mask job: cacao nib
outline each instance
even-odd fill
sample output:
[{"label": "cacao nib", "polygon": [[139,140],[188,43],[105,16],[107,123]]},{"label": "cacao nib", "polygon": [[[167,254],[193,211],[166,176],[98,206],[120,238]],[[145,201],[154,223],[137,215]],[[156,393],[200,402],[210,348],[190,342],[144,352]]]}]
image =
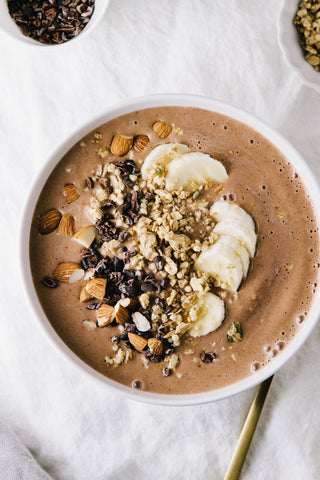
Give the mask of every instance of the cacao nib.
[{"label": "cacao nib", "polygon": [[144,310],[141,312],[147,319],[147,321],[148,319],[150,323],[151,319],[151,312],[148,310]]},{"label": "cacao nib", "polygon": [[99,181],[102,187],[108,190],[110,185],[109,179],[107,177],[103,177],[99,179]]},{"label": "cacao nib", "polygon": [[136,328],[135,324],[131,323],[129,323],[126,328],[126,331],[129,332],[135,333],[137,332],[137,328]]},{"label": "cacao nib", "polygon": [[158,271],[163,270],[164,266],[164,262],[161,256],[157,256],[153,258],[153,262],[154,262],[156,266]]},{"label": "cacao nib", "polygon": [[167,307],[166,306],[166,302],[165,300],[158,297],[155,298],[155,303],[159,305],[162,309],[163,310],[165,311]]},{"label": "cacao nib", "polygon": [[134,186],[134,182],[128,177],[130,176],[123,176],[122,178],[123,182],[126,187],[131,188]]},{"label": "cacao nib", "polygon": [[108,257],[103,259],[99,260],[95,267],[95,272],[99,275],[105,274],[109,272],[111,268],[111,263]]},{"label": "cacao nib", "polygon": [[139,210],[138,194],[134,189],[131,196],[131,205],[132,209],[134,212],[138,212]]},{"label": "cacao nib", "polygon": [[116,337],[120,339],[118,340],[127,341],[128,339],[128,333],[126,332],[122,334],[118,337]]},{"label": "cacao nib", "polygon": [[144,195],[145,199],[147,199],[149,201],[154,201],[154,199],[155,199],[153,194],[151,192],[147,191],[146,191]]},{"label": "cacao nib", "polygon": [[133,212],[128,210],[127,210],[122,213],[123,220],[127,223],[128,226],[132,226],[136,223],[139,218],[140,217]]},{"label": "cacao nib", "polygon": [[146,351],[142,353],[151,361],[155,363],[160,363],[162,361],[163,357],[163,355],[155,355],[150,352],[150,351]]},{"label": "cacao nib", "polygon": [[139,283],[136,279],[131,279],[126,283],[122,283],[119,285],[119,289],[121,293],[122,293],[127,297],[136,297],[138,296],[140,292],[140,288]]},{"label": "cacao nib", "polygon": [[112,262],[113,270],[117,272],[119,272],[123,271],[124,267],[124,262],[123,260],[118,258],[119,257],[113,257]]},{"label": "cacao nib", "polygon": [[124,230],[120,232],[118,239],[119,243],[123,243],[124,242],[128,239],[129,235],[126,231],[125,232]]},{"label": "cacao nib", "polygon": [[120,162],[116,162],[115,164],[120,170],[122,175],[123,174],[134,174],[136,175],[140,173],[136,166],[136,165],[133,159],[127,159],[125,160]]},{"label": "cacao nib", "polygon": [[216,358],[216,354],[213,352],[202,352],[200,355],[200,360],[204,363],[212,363]]},{"label": "cacao nib", "polygon": [[124,279],[124,274],[121,272],[113,271],[109,273],[107,279],[108,277],[108,285],[110,289],[111,285],[109,284],[113,284],[115,286],[119,286],[119,285]]},{"label": "cacao nib", "polygon": [[149,281],[146,281],[141,284],[141,291],[144,292],[151,292],[157,290],[157,286],[153,283]]},{"label": "cacao nib", "polygon": [[95,239],[90,248],[91,254],[98,258],[99,259],[101,259],[101,255],[98,250],[98,249],[101,245],[102,244],[98,241],[96,240]]},{"label": "cacao nib", "polygon": [[99,303],[92,303],[87,305],[86,308],[89,310],[95,310],[99,308],[100,308],[100,307],[102,304],[102,302],[97,302]]},{"label": "cacao nib", "polygon": [[125,256],[129,258],[133,257],[137,255],[137,251],[135,250],[131,250],[133,251],[127,251],[125,254]]},{"label": "cacao nib", "polygon": [[162,374],[164,377],[168,377],[170,375],[171,371],[168,367],[165,367],[164,369],[163,367]]},{"label": "cacao nib", "polygon": [[58,286],[59,282],[55,278],[48,276],[46,276],[41,279],[42,286],[43,285],[48,288],[56,288]]},{"label": "cacao nib", "polygon": [[89,176],[86,180],[86,182],[85,182],[87,187],[90,189],[92,189],[94,186],[94,182],[92,178],[90,177]]},{"label": "cacao nib", "polygon": [[90,249],[88,248],[83,248],[80,253],[80,256],[83,258],[85,258],[92,255],[92,253]]},{"label": "cacao nib", "polygon": [[114,208],[115,206],[114,202],[110,200],[106,201],[101,207],[101,208],[103,211],[104,212],[110,208]]},{"label": "cacao nib", "polygon": [[159,286],[161,290],[165,289],[169,284],[169,280],[166,276],[166,278],[162,278],[159,283]]},{"label": "cacao nib", "polygon": [[89,267],[89,263],[87,259],[88,258],[82,258],[80,262],[81,265],[84,270],[87,270]]},{"label": "cacao nib", "polygon": [[167,348],[167,350],[166,348],[164,352],[165,354],[166,355],[172,355],[174,353],[174,349],[172,348]]},{"label": "cacao nib", "polygon": [[126,341],[124,344],[124,345],[127,349],[134,350],[135,350],[133,346],[129,341]]},{"label": "cacao nib", "polygon": [[118,239],[120,232],[119,228],[113,225],[109,218],[104,215],[102,218],[97,221],[95,225],[103,241],[109,241],[114,239]]},{"label": "cacao nib", "polygon": [[145,272],[141,270],[137,270],[135,273],[136,278],[140,281],[142,281],[143,280],[145,276]]},{"label": "cacao nib", "polygon": [[157,336],[158,334],[161,338],[165,333],[165,329],[164,325],[161,325],[157,330]]},{"label": "cacao nib", "polygon": [[124,272],[123,272],[125,276],[125,277],[130,279],[135,278],[135,272],[130,270],[124,270]]}]

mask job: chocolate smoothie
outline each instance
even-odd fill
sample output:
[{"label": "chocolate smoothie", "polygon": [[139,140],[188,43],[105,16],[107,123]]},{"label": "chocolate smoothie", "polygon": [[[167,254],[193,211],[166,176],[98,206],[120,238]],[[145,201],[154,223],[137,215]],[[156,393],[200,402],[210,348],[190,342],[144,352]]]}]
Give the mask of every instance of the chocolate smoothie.
[{"label": "chocolate smoothie", "polygon": [[[307,315],[317,288],[319,269],[319,234],[314,211],[306,188],[287,158],[263,136],[241,122],[217,113],[191,107],[160,107],[133,112],[108,122],[86,136],[69,151],[52,172],[41,193],[35,209],[30,238],[30,260],[34,284],[42,307],[54,329],[70,349],[85,362],[102,374],[125,385],[146,391],[169,394],[185,394],[209,391],[229,385],[253,374],[281,354],[299,330]],[[207,335],[192,338],[187,332],[172,349],[180,361],[170,370],[163,356],[143,355],[128,340],[127,324],[114,321],[103,328],[96,327],[97,310],[89,310],[102,304],[97,299],[79,302],[79,296],[87,280],[86,276],[73,283],[61,282],[53,289],[43,277],[52,277],[58,265],[64,262],[74,262],[87,268],[81,261],[85,256],[82,246],[68,235],[56,231],[46,234],[39,233],[39,217],[51,209],[57,209],[61,215],[69,215],[74,221],[73,232],[94,222],[88,215],[88,206],[97,187],[106,190],[106,197],[117,192],[95,175],[109,162],[134,161],[135,168],[128,181],[131,191],[146,157],[157,145],[169,143],[186,144],[191,151],[203,152],[218,160],[225,167],[228,177],[223,183],[210,185],[200,191],[200,200],[206,205],[208,219],[210,207],[214,202],[222,200],[240,205],[254,220],[257,237],[256,250],[247,275],[236,292],[224,291],[212,285],[211,290],[225,301],[226,315],[221,326]],[[143,148],[131,148],[127,155],[120,157],[109,152],[112,140],[118,131],[128,137],[142,135]],[[188,236],[201,244],[210,233],[210,221],[206,230],[203,215]],[[227,333],[234,322],[239,322],[242,329],[241,341],[229,342]],[[126,254],[134,248],[129,237],[125,239],[117,258],[125,263]],[[111,360],[120,349],[132,357],[118,367]],[[171,127],[162,138],[151,128],[160,120]],[[147,306],[138,310],[151,323],[151,313],[158,311]],[[73,185],[78,193],[70,200],[64,185]],[[152,278],[160,282],[162,265],[158,258],[158,265]],[[159,316],[165,323],[170,311],[163,304]],[[119,298],[132,297],[126,290],[116,292]],[[113,298],[105,298],[104,303],[114,306]],[[164,344],[164,349],[170,350],[170,344]],[[150,196],[146,196],[148,202],[154,201]]]}]

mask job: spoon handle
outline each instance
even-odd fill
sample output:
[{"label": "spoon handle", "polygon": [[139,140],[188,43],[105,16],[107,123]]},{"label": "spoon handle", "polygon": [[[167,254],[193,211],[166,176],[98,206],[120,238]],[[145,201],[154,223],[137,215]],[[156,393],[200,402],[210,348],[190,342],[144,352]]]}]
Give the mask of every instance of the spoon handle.
[{"label": "spoon handle", "polygon": [[244,424],[242,428],[240,436],[226,473],[224,479],[225,480],[237,480],[239,477],[256,428],[263,406],[273,378],[272,376],[261,383],[254,399],[252,403]]}]

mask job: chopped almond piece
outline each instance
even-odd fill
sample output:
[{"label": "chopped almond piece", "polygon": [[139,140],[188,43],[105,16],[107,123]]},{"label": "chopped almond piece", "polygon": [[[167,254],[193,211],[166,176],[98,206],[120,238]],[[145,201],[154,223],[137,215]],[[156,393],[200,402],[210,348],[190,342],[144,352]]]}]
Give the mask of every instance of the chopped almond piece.
[{"label": "chopped almond piece", "polygon": [[97,319],[97,323],[99,327],[103,327],[108,325],[111,324],[114,318],[115,314],[115,309],[111,306],[107,304],[103,304],[97,311],[96,313]]},{"label": "chopped almond piece", "polygon": [[96,234],[96,228],[92,225],[88,226],[86,226],[82,228],[75,233],[72,238],[76,240],[81,244],[87,248],[89,248],[95,238]]},{"label": "chopped almond piece", "polygon": [[60,221],[57,231],[57,233],[62,234],[69,235],[67,236],[72,236],[74,232],[74,219],[72,216],[68,215],[63,215]]},{"label": "chopped almond piece", "polygon": [[55,278],[61,282],[66,283],[73,283],[81,279],[84,275],[84,271],[79,264],[72,262],[63,262],[65,263],[60,263],[56,268],[53,274],[54,278]]},{"label": "chopped almond piece", "polygon": [[93,297],[101,301],[102,301],[105,295],[105,292],[107,280],[103,278],[93,278],[87,283],[86,288],[87,292]]},{"label": "chopped almond piece", "polygon": [[75,201],[79,196],[80,195],[73,184],[67,184],[65,185],[64,186],[64,190],[67,203],[71,203]]}]

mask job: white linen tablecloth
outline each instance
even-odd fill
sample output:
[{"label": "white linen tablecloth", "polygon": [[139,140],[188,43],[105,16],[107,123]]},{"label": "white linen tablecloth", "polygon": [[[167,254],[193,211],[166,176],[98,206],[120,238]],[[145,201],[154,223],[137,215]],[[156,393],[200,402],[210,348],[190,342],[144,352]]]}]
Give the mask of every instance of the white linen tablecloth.
[{"label": "white linen tablecloth", "polygon": [[[155,1],[137,0],[111,0],[107,13],[97,29],[82,40],[54,48],[34,48],[17,42],[0,33],[0,149],[1,207],[0,222],[1,262],[0,399],[0,419],[9,425],[51,477],[60,480],[195,479],[222,479],[256,389],[213,404],[191,407],[164,407],[144,405],[119,397],[77,371],[58,355],[39,330],[26,303],[20,279],[18,247],[18,234],[21,211],[32,182],[51,151],[58,143],[89,118],[101,114],[118,100],[150,93],[173,92],[204,94],[240,107],[257,116],[286,136],[302,154],[320,181],[320,95],[304,86],[285,63],[277,42],[278,0]],[[319,354],[320,330],[318,325],[304,346],[276,375],[243,471],[243,479],[315,480],[320,478],[320,419],[319,406],[320,376]],[[10,473],[9,480],[24,478]]]}]

